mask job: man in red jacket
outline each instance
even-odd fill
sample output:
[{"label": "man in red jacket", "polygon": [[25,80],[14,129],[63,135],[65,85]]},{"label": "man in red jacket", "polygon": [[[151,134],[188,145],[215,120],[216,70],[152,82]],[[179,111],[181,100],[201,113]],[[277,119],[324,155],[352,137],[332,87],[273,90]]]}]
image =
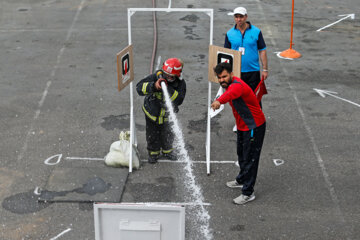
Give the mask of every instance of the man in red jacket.
[{"label": "man in red jacket", "polygon": [[265,118],[258,101],[252,89],[243,81],[239,78],[234,76],[231,67],[230,63],[220,63],[213,69],[218,78],[220,85],[227,90],[217,99],[211,104],[212,109],[216,110],[221,106],[219,105],[229,102],[232,108],[233,114],[235,118],[237,127],[237,152],[240,171],[238,175],[234,181],[227,182],[226,185],[231,188],[242,188],[242,195],[232,200],[236,204],[244,204],[255,199],[254,191],[254,187],[256,180],[260,155],[265,134],[266,124]]}]

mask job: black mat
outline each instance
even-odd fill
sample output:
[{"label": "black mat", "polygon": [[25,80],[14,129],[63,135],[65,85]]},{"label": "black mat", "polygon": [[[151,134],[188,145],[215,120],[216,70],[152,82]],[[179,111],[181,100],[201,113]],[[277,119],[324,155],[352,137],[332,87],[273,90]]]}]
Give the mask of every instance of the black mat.
[{"label": "black mat", "polygon": [[42,188],[41,193],[39,197],[39,201],[54,202],[119,202],[128,176],[129,168],[114,168],[106,166],[103,161],[75,160],[66,160],[55,166],[44,188]]}]

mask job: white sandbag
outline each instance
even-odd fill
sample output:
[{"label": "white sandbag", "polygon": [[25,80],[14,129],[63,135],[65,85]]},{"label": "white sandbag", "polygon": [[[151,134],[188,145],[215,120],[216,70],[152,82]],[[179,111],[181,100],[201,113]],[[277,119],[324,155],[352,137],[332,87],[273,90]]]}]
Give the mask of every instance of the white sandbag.
[{"label": "white sandbag", "polygon": [[[112,143],[110,147],[110,151],[109,152],[105,157],[105,163],[107,166],[116,167],[129,167],[129,159],[130,145],[129,138],[130,140],[130,135],[129,131],[125,132],[122,131],[119,136],[120,140]],[[136,169],[140,168],[140,156],[136,146],[133,145],[133,150],[132,167]]]}]

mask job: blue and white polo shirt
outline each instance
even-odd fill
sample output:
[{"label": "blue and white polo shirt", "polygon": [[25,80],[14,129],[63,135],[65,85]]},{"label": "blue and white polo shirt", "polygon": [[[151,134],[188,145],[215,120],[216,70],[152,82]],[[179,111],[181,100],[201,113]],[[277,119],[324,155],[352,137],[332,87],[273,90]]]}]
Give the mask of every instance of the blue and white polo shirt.
[{"label": "blue and white polo shirt", "polygon": [[264,40],[260,29],[253,25],[252,26],[250,22],[246,22],[250,25],[249,26],[242,35],[241,31],[236,28],[236,25],[227,32],[225,39],[224,47],[236,50],[239,50],[239,48],[245,48],[244,54],[241,59],[241,72],[247,72],[260,71],[259,58],[259,51],[266,50],[266,45]]}]

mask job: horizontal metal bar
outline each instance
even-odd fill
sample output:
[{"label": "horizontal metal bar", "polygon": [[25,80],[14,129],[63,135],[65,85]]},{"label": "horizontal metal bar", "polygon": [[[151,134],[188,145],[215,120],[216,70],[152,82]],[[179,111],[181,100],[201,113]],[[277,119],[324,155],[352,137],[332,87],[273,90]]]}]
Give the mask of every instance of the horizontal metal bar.
[{"label": "horizontal metal bar", "polygon": [[213,11],[213,9],[209,9],[193,8],[128,8],[128,11],[133,12],[199,12],[212,13]]}]

